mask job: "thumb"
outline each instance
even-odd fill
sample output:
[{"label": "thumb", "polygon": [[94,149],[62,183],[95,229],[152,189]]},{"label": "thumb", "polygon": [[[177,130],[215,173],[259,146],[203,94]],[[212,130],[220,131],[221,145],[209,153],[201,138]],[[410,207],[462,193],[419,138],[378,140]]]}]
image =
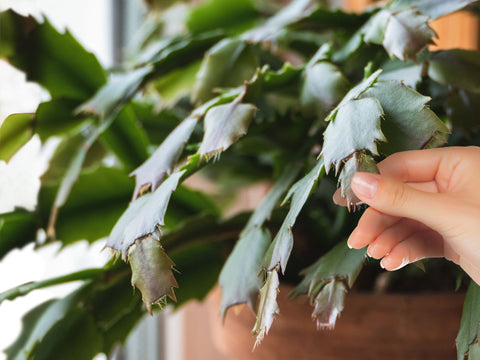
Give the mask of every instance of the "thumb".
[{"label": "thumb", "polygon": [[394,216],[410,218],[421,222],[433,229],[438,229],[448,216],[446,211],[449,207],[443,194],[434,193],[418,190],[407,184],[388,177],[369,173],[360,172],[355,174],[351,183],[351,187],[358,198],[380,212]]}]

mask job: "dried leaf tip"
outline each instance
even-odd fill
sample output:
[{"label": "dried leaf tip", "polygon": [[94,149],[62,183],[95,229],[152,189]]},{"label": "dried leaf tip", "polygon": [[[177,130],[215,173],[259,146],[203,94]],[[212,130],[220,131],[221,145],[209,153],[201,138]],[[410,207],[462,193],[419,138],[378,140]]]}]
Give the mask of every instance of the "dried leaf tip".
[{"label": "dried leaf tip", "polygon": [[311,317],[316,321],[317,329],[324,329],[333,330],[335,326],[337,318],[339,317],[344,307],[344,298],[347,290],[344,283],[342,281],[332,280],[325,285],[314,300],[314,310]]},{"label": "dried leaf tip", "polygon": [[278,266],[273,270],[268,271],[265,283],[260,292],[259,306],[258,308],[256,322],[252,332],[256,337],[257,335],[253,350],[260,344],[264,337],[268,332],[275,318],[279,313],[279,308],[276,300],[279,290]]}]

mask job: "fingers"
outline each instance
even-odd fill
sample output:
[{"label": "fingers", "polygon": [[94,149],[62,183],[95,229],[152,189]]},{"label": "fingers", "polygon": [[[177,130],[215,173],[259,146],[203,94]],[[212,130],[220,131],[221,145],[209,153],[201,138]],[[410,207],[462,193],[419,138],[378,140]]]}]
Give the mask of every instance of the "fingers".
[{"label": "fingers", "polygon": [[388,255],[381,260],[380,265],[387,270],[394,271],[392,270],[397,270],[409,264],[425,258],[438,257],[443,257],[443,239],[439,234],[430,230],[421,232],[417,232],[395,246]]},{"label": "fingers", "polygon": [[351,234],[348,240],[348,245],[353,248],[359,249],[364,247],[375,241],[376,238],[387,229],[399,221],[400,218],[383,214],[372,208],[368,208],[361,217],[356,228]]},{"label": "fingers", "polygon": [[367,252],[370,257],[378,259],[382,258],[392,252],[393,249],[401,242],[415,234],[426,230],[427,228],[422,224],[413,220],[407,219],[402,219],[381,233],[369,246]]},{"label": "fingers", "polygon": [[353,177],[351,185],[352,189],[358,198],[380,212],[391,216],[404,217],[417,220],[423,223],[434,230],[441,228],[445,219],[449,218],[449,205],[451,201],[446,194],[432,193],[418,190],[409,185],[388,177],[375,174],[365,173],[358,173]]},{"label": "fingers", "polygon": [[[419,182],[415,183],[415,182],[411,183],[413,182],[406,183],[410,186],[411,186],[416,189],[419,190],[427,192],[436,193],[438,192],[438,188],[435,181],[429,181],[427,182]],[[333,202],[338,205],[342,206],[346,206],[346,199],[343,199],[341,195],[341,190],[339,187],[334,194],[333,197]]]},{"label": "fingers", "polygon": [[424,182],[436,180],[439,172],[448,171],[449,174],[454,166],[462,160],[462,153],[465,152],[465,148],[450,147],[450,148],[429,149],[417,151],[408,151],[396,153],[388,157],[384,160],[378,163],[378,168],[381,174],[391,177],[403,182]]}]

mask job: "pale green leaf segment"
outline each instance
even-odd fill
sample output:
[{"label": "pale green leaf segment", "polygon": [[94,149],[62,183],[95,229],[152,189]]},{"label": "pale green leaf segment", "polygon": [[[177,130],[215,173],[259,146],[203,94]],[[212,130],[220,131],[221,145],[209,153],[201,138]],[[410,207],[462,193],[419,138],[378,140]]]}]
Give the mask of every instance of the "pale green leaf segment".
[{"label": "pale green leaf segment", "polygon": [[173,192],[177,187],[184,171],[180,171],[173,174],[166,180],[162,184],[159,188],[152,193],[145,194],[132,202],[113,228],[107,241],[107,246],[121,253],[124,260],[126,260],[131,246],[139,239],[151,236],[157,231],[157,226],[164,226],[164,218],[170,198]]},{"label": "pale green leaf segment", "polygon": [[344,59],[352,54],[361,46],[363,42],[382,45],[391,57],[396,57],[403,61],[410,59],[415,60],[417,54],[429,45],[434,43],[432,39],[436,34],[428,24],[429,17],[415,7],[404,5],[400,1],[390,3],[385,6],[368,20],[357,32],[350,40],[345,47],[336,57],[338,60]]},{"label": "pale green leaf segment", "polygon": [[360,203],[360,201],[353,192],[351,188],[351,181],[356,172],[361,172],[378,173],[378,169],[374,160],[371,156],[366,154],[362,152],[355,152],[345,163],[339,176],[339,181],[341,185],[341,192],[342,198],[346,199],[349,210],[351,205],[353,205],[355,210],[356,205]]},{"label": "pale green leaf segment", "polygon": [[380,152],[386,155],[389,155],[395,152],[427,148],[432,141],[438,146],[443,145],[446,141],[446,136],[450,131],[446,126],[438,117],[427,105],[431,99],[406,86],[401,81],[378,81],[362,95],[362,99],[372,97],[378,99],[384,112],[384,119],[381,125],[382,131],[388,140],[379,144]]},{"label": "pale green leaf segment", "polygon": [[255,326],[253,332],[257,337],[255,347],[259,344],[271,326],[275,315],[279,312],[276,300],[278,292],[278,270],[284,272],[293,247],[293,236],[292,229],[299,214],[318,180],[324,175],[324,164],[321,158],[312,170],[305,176],[294,184],[290,189],[283,203],[291,199],[290,209],[277,234],[268,249],[263,260],[263,268],[266,273],[266,280],[260,292],[260,297]]},{"label": "pale green leaf segment", "polygon": [[349,82],[338,67],[328,61],[328,53],[330,49],[328,45],[323,45],[312,58],[305,67],[303,75],[303,81],[300,96],[300,100],[302,107],[302,112],[307,116],[316,115],[319,119],[323,120],[330,110],[338,104],[347,93],[349,86]]},{"label": "pale green leaf segment", "polygon": [[454,12],[462,9],[466,7],[471,4],[478,2],[478,0],[396,0],[395,5],[399,7],[416,7],[421,13],[429,16],[432,21],[440,17]]},{"label": "pale green leaf segment", "polygon": [[255,106],[251,104],[244,104],[240,103],[242,97],[239,97],[229,104],[220,105],[212,108],[208,111],[205,117],[204,122],[205,133],[199,152],[202,157],[211,157],[226,150],[242,136],[245,135],[256,110]]},{"label": "pale green leaf segment", "polygon": [[201,103],[213,97],[215,89],[220,88],[236,87],[242,85],[245,79],[250,79],[255,73],[260,64],[257,57],[252,50],[252,46],[245,41],[240,39],[224,39],[217,44],[207,52],[200,69],[196,77],[196,81],[192,96],[192,102],[197,103]]},{"label": "pale green leaf segment", "polygon": [[476,94],[480,94],[480,78],[479,74],[480,64],[480,54],[475,51],[469,51],[461,49],[451,49],[449,50],[444,50],[432,53],[429,60],[428,74],[431,79],[443,85],[454,86]]},{"label": "pale green leaf segment", "polygon": [[457,360],[464,360],[465,356],[469,355],[469,359],[478,359],[478,341],[480,326],[480,286],[472,280],[466,295],[463,310],[459,333],[458,334],[456,339],[457,353]]},{"label": "pale green leaf segment", "polygon": [[[324,134],[324,145],[321,154],[324,160],[326,172],[328,172],[333,164],[338,173],[342,161],[357,151],[362,151],[368,148],[373,154],[378,154],[375,142],[378,140],[386,140],[380,129],[380,121],[383,115],[383,110],[377,99],[371,99],[366,102],[358,101],[361,95],[371,87],[377,80],[382,70],[378,70],[349,91],[335,109],[327,116],[326,120],[330,122]],[[341,143],[337,139],[344,139]],[[343,146],[345,141],[348,146]]]},{"label": "pale green leaf segment", "polygon": [[162,182],[166,176],[171,174],[183,151],[184,147],[191,135],[199,119],[192,117],[188,117],[177,126],[162,143],[154,153],[139,167],[130,174],[136,177],[136,187],[134,193],[134,198],[138,197],[141,193],[142,188],[150,186],[151,190],[155,191]]},{"label": "pale green leaf segment", "polygon": [[[85,279],[84,285],[67,296],[61,299],[52,299],[34,308],[25,315],[22,320],[22,331],[17,340],[4,351],[9,359],[21,360],[26,359],[52,359],[56,358],[81,360],[90,359],[100,352],[110,353],[115,346],[124,339],[143,314],[141,299],[137,296],[133,296],[129,291],[128,277],[129,273],[127,268],[116,267],[109,270],[103,269],[90,269],[35,284],[25,284],[25,288],[32,285],[38,288],[70,281]],[[12,293],[9,295],[25,295]],[[72,337],[77,340],[72,342]]]},{"label": "pale green leaf segment", "polygon": [[347,199],[348,207],[357,205],[358,201],[350,189],[350,183],[355,171],[366,171],[378,174],[372,155],[382,154],[387,155],[400,151],[413,150],[442,145],[446,142],[446,136],[450,131],[442,121],[427,106],[430,98],[422,95],[397,80],[379,81],[380,69],[348,92],[344,98],[326,119],[330,122],[325,132],[322,153],[327,171],[334,165],[337,174],[344,162],[347,162],[339,178],[342,189],[342,196]]},{"label": "pale green leaf segment", "polygon": [[310,297],[310,301],[314,306],[314,310],[312,316],[316,321],[318,327],[332,329],[335,325],[336,320],[343,309],[346,292],[351,288],[362,268],[366,253],[365,249],[357,250],[348,249],[346,242],[341,242],[323,256],[316,262],[302,272],[305,277],[292,294],[295,296],[306,294]]},{"label": "pale green leaf segment", "polygon": [[325,160],[326,169],[329,169],[332,164],[335,164],[336,172],[338,172],[341,162],[358,151],[368,150],[373,154],[378,155],[376,141],[387,141],[380,128],[380,123],[384,113],[380,103],[376,98],[364,98],[348,101],[339,108],[334,121],[329,124],[324,134],[324,144],[322,154]]},{"label": "pale green leaf segment", "polygon": [[[222,317],[224,317],[227,310],[232,306],[240,304],[247,303],[252,310],[255,309],[258,293],[263,283],[263,278],[261,274],[263,258],[271,240],[269,231],[262,226],[270,217],[273,210],[282,196],[295,179],[299,171],[299,167],[295,164],[290,165],[292,166],[287,166],[283,174],[278,180],[253,213],[244,229],[243,229],[237,242],[233,250],[229,256],[223,268],[219,278],[219,284],[222,288],[222,296],[221,309]],[[243,271],[237,271],[240,267]]]},{"label": "pale green leaf segment", "polygon": [[291,200],[289,211],[278,232],[266,253],[263,263],[263,267],[269,271],[275,269],[280,265],[282,272],[285,272],[286,267],[293,245],[293,238],[292,229],[298,216],[304,205],[318,181],[322,178],[325,172],[323,159],[320,159],[311,171],[292,186],[288,192],[283,202],[284,203]]},{"label": "pale green leaf segment", "polygon": [[[390,56],[395,56],[404,61],[409,58],[413,58],[428,45],[433,43],[432,39],[436,34],[428,25],[428,16],[423,15],[417,10],[413,8],[409,8],[396,12],[389,13],[383,37],[382,43]],[[366,42],[369,39],[365,38]]]},{"label": "pale green leaf segment", "polygon": [[142,294],[142,299],[149,313],[152,314],[152,305],[159,302],[166,296],[170,297],[172,300],[176,301],[174,290],[178,285],[173,275],[172,270],[174,263],[166,254],[161,246],[158,238],[158,234],[156,232],[138,240],[130,247],[128,254],[128,260],[132,270],[132,285],[140,290]]},{"label": "pale green leaf segment", "polygon": [[112,74],[106,84],[100,88],[94,96],[76,109],[77,113],[88,113],[96,115],[103,119],[105,119],[116,110],[117,107],[123,103],[133,95],[143,82],[146,77],[153,72],[153,67],[149,66],[145,66],[125,73]]}]

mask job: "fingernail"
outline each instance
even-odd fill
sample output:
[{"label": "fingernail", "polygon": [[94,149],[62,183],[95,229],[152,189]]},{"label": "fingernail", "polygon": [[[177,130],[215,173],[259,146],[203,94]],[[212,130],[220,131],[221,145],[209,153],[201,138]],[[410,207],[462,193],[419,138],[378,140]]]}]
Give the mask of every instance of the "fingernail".
[{"label": "fingernail", "polygon": [[351,187],[354,192],[357,196],[369,199],[373,199],[378,189],[379,179],[377,174],[366,173],[360,172],[361,173],[356,173],[352,180]]},{"label": "fingernail", "polygon": [[[405,258],[403,258],[401,264],[400,264],[389,270],[391,271],[395,271],[400,269],[404,267],[410,263],[409,258],[407,257]],[[391,262],[389,259],[390,258],[384,257],[380,263],[380,266],[385,269],[385,263],[386,261]]]},{"label": "fingernail", "polygon": [[349,249],[353,249],[353,247],[349,244],[351,243],[347,242],[347,245]]}]

